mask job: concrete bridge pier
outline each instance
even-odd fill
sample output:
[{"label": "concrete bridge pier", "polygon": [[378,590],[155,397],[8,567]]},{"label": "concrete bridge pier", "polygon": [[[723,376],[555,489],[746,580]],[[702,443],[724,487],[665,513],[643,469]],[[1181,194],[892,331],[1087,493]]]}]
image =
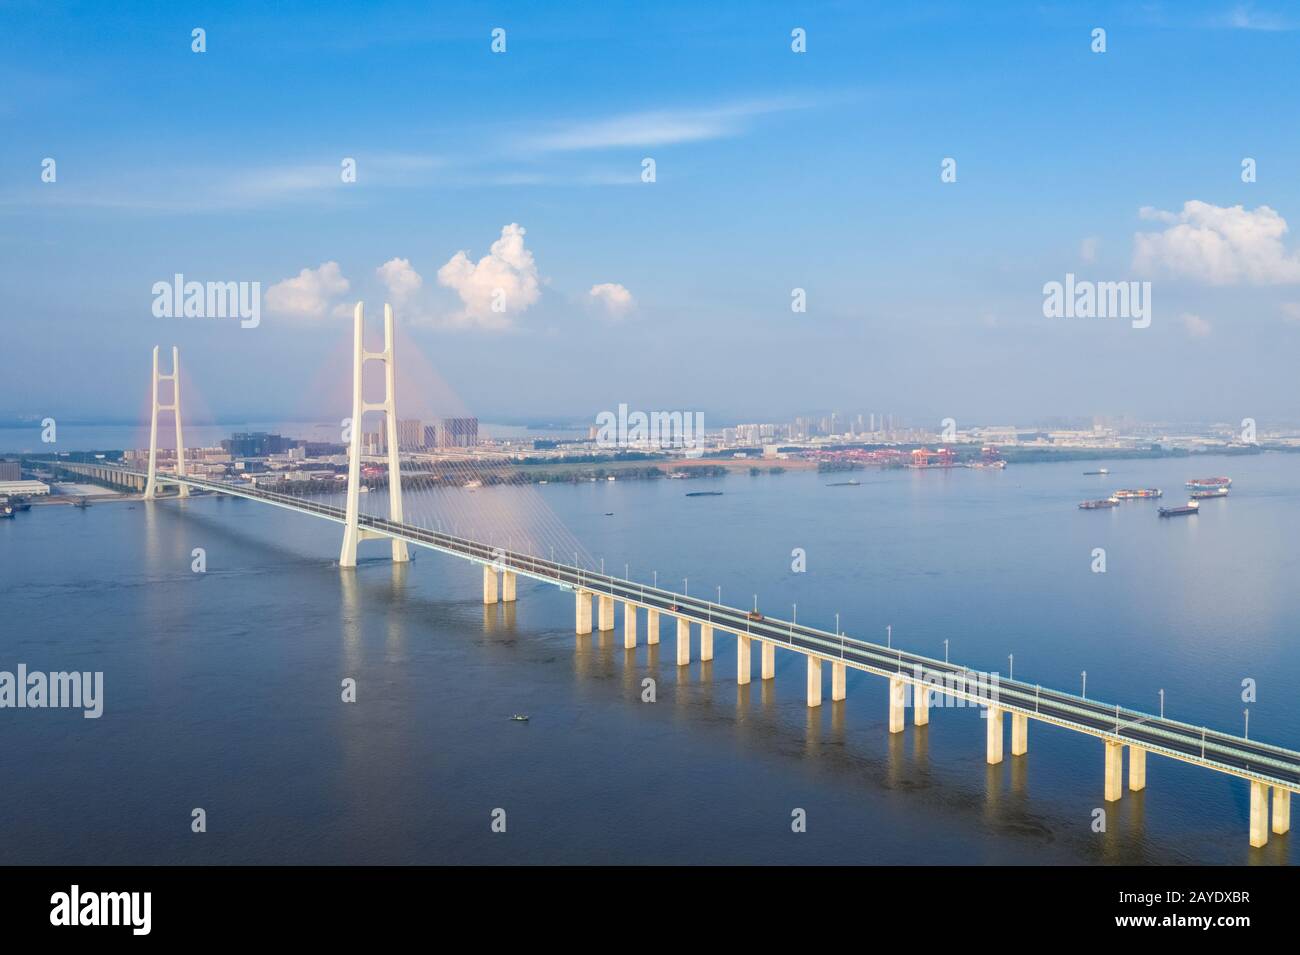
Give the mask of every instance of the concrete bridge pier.
[{"label": "concrete bridge pier", "polygon": [[1129,761],[1129,790],[1135,792],[1143,790],[1146,784],[1146,750],[1130,745],[1128,749]]},{"label": "concrete bridge pier", "polygon": [[1268,826],[1268,789],[1264,783],[1252,780],[1250,784],[1250,846],[1255,847],[1262,847],[1266,845],[1269,837]]},{"label": "concrete bridge pier", "polygon": [[714,634],[712,625],[708,624],[700,624],[700,658],[701,662],[705,662],[713,660],[714,656]]},{"label": "concrete bridge pier", "polygon": [[988,764],[993,765],[1000,764],[1003,759],[1003,747],[1004,741],[1003,722],[1004,710],[991,705],[987,707],[986,718],[987,723],[986,732],[986,760]]},{"label": "concrete bridge pier", "polygon": [[832,701],[840,701],[845,699],[846,695],[846,665],[842,663],[832,663]]},{"label": "concrete bridge pier", "polygon": [[651,608],[647,608],[647,645],[657,645],[660,641],[660,614],[659,610]]},{"label": "concrete bridge pier", "polygon": [[591,603],[592,593],[580,590],[576,592],[576,634],[585,635],[592,633],[592,608]]},{"label": "concrete bridge pier", "polygon": [[602,594],[597,596],[598,610],[598,629],[601,631],[608,631],[614,629],[614,597]]},{"label": "concrete bridge pier", "polygon": [[637,645],[637,606],[629,602],[624,602],[624,649],[634,649]]},{"label": "concrete bridge pier", "polygon": [[921,726],[928,725],[929,719],[929,710],[931,689],[927,684],[920,683],[913,685],[914,726]]},{"label": "concrete bridge pier", "polygon": [[677,642],[677,665],[682,667],[690,664],[690,623],[687,618],[679,617],[676,620]]},{"label": "concrete bridge pier", "polygon": [[502,601],[507,603],[516,601],[516,573],[507,570],[502,572],[501,579]]},{"label": "concrete bridge pier", "polygon": [[1273,787],[1272,794],[1272,832],[1276,834],[1285,834],[1289,831],[1290,823],[1290,790],[1278,787]]},{"label": "concrete bridge pier", "polygon": [[1105,801],[1110,802],[1118,801],[1122,795],[1123,744],[1117,741],[1105,740]]},{"label": "concrete bridge pier", "polygon": [[807,704],[809,708],[821,706],[822,701],[822,662],[820,658],[809,655],[807,659]]},{"label": "concrete bridge pier", "polygon": [[889,681],[889,730],[891,734],[904,732],[905,724],[905,683],[901,678],[891,677]]},{"label": "concrete bridge pier", "polygon": [[1012,744],[1012,756],[1023,756],[1027,751],[1027,741],[1028,715],[1019,713],[1013,713],[1011,734]]},{"label": "concrete bridge pier", "polygon": [[495,605],[498,601],[498,583],[497,572],[492,566],[483,565],[483,603],[486,605]]},{"label": "concrete bridge pier", "polygon": [[761,645],[761,678],[764,680],[769,680],[774,678],[775,667],[774,663],[775,653],[775,645],[769,642],[764,641]]},{"label": "concrete bridge pier", "polygon": [[737,679],[739,685],[748,685],[751,680],[752,656],[750,638],[737,634]]}]

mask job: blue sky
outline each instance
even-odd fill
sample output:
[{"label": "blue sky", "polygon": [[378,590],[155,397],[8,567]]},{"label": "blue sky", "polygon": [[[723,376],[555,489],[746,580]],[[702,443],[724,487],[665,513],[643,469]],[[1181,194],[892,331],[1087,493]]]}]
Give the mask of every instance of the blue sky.
[{"label": "blue sky", "polygon": [[[383,300],[397,301],[412,408],[430,414],[451,401],[484,417],[591,417],[624,401],[637,408],[703,410],[709,422],[781,418],[818,409],[889,411],[919,421],[1023,423],[1053,415],[1128,414],[1151,418],[1300,422],[1294,367],[1300,339],[1300,239],[1286,231],[1299,225],[1300,12],[1279,4],[569,4],[125,4],[0,3],[0,282],[6,329],[0,356],[0,418],[133,419],[142,414],[151,346],[179,344],[195,413],[229,420],[346,415],[347,309],[360,297],[377,323]],[[1126,320],[1044,318],[1042,286],[1070,272],[1094,281],[1152,281],[1152,327],[1134,330]],[[153,316],[151,287],[178,272],[195,281],[260,281],[264,297],[262,324]],[[475,295],[505,283],[512,297],[506,314],[488,313]],[[512,223],[523,227],[522,245],[489,252]],[[957,182],[939,181],[943,158],[957,160]],[[807,53],[790,51],[793,28],[807,30]],[[794,287],[807,290],[807,313],[790,311]],[[356,158],[357,182],[340,181],[343,158]],[[1257,182],[1241,182],[1242,158],[1257,161]],[[206,53],[191,52],[192,28],[206,29]],[[1093,28],[1106,29],[1106,53],[1091,52]],[[506,29],[506,53],[489,49],[495,27]],[[40,181],[45,157],[57,160],[57,181]],[[644,158],[656,160],[656,182],[640,181]]]}]

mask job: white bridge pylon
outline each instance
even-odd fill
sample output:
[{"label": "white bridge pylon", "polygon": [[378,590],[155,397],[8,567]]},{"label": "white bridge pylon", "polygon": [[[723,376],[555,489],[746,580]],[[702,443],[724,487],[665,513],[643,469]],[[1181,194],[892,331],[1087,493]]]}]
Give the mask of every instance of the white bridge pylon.
[{"label": "white bridge pylon", "polygon": [[[152,357],[152,406],[147,481],[143,497],[147,500],[156,499],[156,466],[158,419],[160,411],[173,411],[176,434],[176,453],[177,459],[176,472],[179,477],[185,477],[185,451],[183,439],[181,407],[181,391],[179,371],[179,355],[177,346],[172,347],[172,370],[170,374],[159,374],[159,346],[154,346]],[[172,381],[172,401],[163,406],[159,400],[159,383],[162,379]],[[189,497],[189,485],[178,484],[179,497]]]},{"label": "white bridge pylon", "polygon": [[[389,520],[403,522],[402,496],[397,425],[394,352],[394,323],[391,305],[386,303],[384,309],[385,348],[379,353],[366,352],[364,346],[364,304],[358,301],[354,313],[354,380],[346,506],[345,529],[339,563],[341,567],[356,567],[357,544],[362,540],[387,536],[358,526],[362,436],[362,419],[366,412],[383,411],[386,419],[389,501]],[[367,360],[384,362],[385,370],[385,396],[383,402],[371,403],[363,401],[363,366]],[[393,562],[409,561],[406,541],[391,538]]]}]

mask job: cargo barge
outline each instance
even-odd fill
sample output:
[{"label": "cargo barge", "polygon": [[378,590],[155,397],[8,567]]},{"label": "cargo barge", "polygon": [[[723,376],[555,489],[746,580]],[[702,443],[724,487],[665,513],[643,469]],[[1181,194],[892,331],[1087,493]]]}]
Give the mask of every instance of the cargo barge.
[{"label": "cargo barge", "polygon": [[1230,488],[1232,481],[1230,477],[1210,477],[1209,478],[1193,479],[1187,481],[1185,485],[1188,490],[1217,490],[1220,488]]},{"label": "cargo barge", "polygon": [[1197,490],[1192,492],[1190,497],[1195,500],[1222,498],[1228,496],[1229,491],[1227,487],[1222,487],[1212,490]]},{"label": "cargo barge", "polygon": [[1199,505],[1196,501],[1190,501],[1185,505],[1159,508],[1159,516],[1162,518],[1169,517],[1194,515],[1198,513]]},{"label": "cargo barge", "polygon": [[1104,499],[1085,501],[1078,504],[1079,509],[1099,509],[1115,507],[1120,504],[1119,498],[1114,497]]},{"label": "cargo barge", "polygon": [[1113,496],[1121,500],[1130,499],[1149,499],[1160,498],[1163,493],[1161,489],[1157,488],[1142,488],[1140,489],[1123,489],[1115,491]]}]

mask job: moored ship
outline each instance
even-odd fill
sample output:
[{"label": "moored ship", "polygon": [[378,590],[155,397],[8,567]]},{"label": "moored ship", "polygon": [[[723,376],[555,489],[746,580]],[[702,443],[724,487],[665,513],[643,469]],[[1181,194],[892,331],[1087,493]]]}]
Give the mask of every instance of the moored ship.
[{"label": "moored ship", "polygon": [[1079,509],[1098,509],[1109,508],[1118,506],[1120,502],[1117,497],[1114,496],[1104,499],[1084,501],[1078,504]]},{"label": "moored ship", "polygon": [[1113,496],[1121,500],[1130,499],[1149,499],[1161,497],[1163,493],[1161,489],[1157,488],[1142,488],[1140,489],[1123,489],[1115,491]]},{"label": "moored ship", "polygon": [[1159,508],[1159,516],[1163,518],[1168,517],[1193,515],[1198,513],[1199,503],[1193,500],[1184,505],[1169,507],[1163,507]]},{"label": "moored ship", "polygon": [[1186,488],[1192,490],[1216,490],[1220,488],[1230,488],[1232,481],[1230,477],[1211,477],[1207,478],[1193,479],[1186,482]]},{"label": "moored ship", "polygon": [[1230,491],[1226,486],[1211,490],[1207,489],[1193,491],[1190,496],[1194,500],[1221,498],[1226,497]]}]

